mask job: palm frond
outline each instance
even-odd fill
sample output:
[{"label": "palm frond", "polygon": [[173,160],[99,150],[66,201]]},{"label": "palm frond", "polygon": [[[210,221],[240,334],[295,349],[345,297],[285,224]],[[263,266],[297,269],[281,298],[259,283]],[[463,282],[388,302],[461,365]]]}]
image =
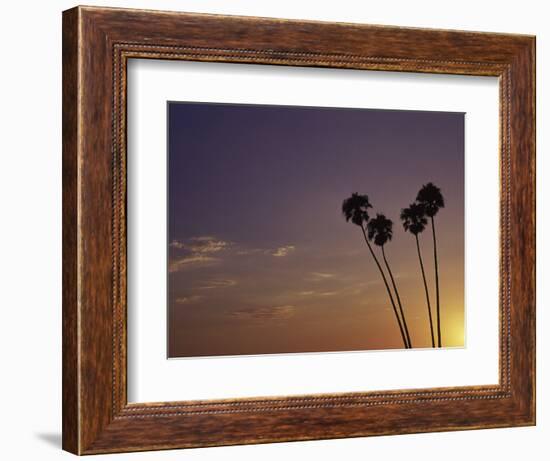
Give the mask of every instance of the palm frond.
[{"label": "palm frond", "polygon": [[351,221],[354,224],[361,226],[369,221],[368,209],[372,208],[367,195],[361,195],[355,192],[348,198],[343,201],[342,206],[342,212],[347,222]]},{"label": "palm frond", "polygon": [[400,216],[403,226],[404,230],[410,232],[414,235],[418,235],[419,233],[423,232],[427,223],[426,213],[425,206],[417,202],[410,204],[408,208],[402,209]]},{"label": "palm frond", "polygon": [[426,215],[429,217],[435,216],[439,210],[445,206],[444,199],[440,188],[430,182],[422,186],[422,187],[418,193],[416,199],[418,203],[424,206]]},{"label": "palm frond", "polygon": [[374,241],[375,245],[382,246],[392,239],[393,233],[393,222],[384,215],[379,213],[372,219],[368,223],[367,228],[368,236],[369,240]]}]

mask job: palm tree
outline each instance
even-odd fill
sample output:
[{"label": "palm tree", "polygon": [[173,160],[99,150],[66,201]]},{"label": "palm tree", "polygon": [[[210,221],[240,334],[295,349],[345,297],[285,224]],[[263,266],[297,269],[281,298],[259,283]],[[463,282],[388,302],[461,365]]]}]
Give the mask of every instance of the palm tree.
[{"label": "palm tree", "polygon": [[360,195],[357,193],[353,193],[350,197],[344,200],[342,206],[342,212],[347,222],[351,221],[354,224],[360,227],[365,241],[370,253],[374,260],[380,273],[386,288],[400,331],[405,348],[411,348],[406,338],[398,311],[385,275],[381,266],[371,246],[367,237],[365,227],[369,221],[368,209],[373,207],[370,203],[367,195]]},{"label": "palm tree", "polygon": [[435,226],[434,217],[438,212],[440,208],[444,208],[444,199],[440,189],[432,183],[430,182],[422,186],[422,187],[418,193],[416,199],[419,204],[423,206],[426,214],[431,220],[432,233],[433,237],[434,258],[436,289],[436,303],[437,325],[438,347],[442,347],[440,308],[439,281],[437,251],[437,246]]},{"label": "palm tree", "polygon": [[435,347],[435,342],[431,308],[429,294],[419,242],[419,234],[424,231],[427,221],[424,206],[417,203],[412,203],[408,208],[402,209],[400,217],[403,223],[404,230],[409,232],[415,237],[418,256],[424,285],[427,305],[431,337],[432,347]]},{"label": "palm tree", "polygon": [[393,233],[392,229],[393,225],[392,221],[382,214],[377,214],[376,217],[369,221],[367,225],[368,231],[368,239],[372,241],[373,239],[375,245],[380,246],[385,264],[389,274],[399,307],[407,340],[410,348],[412,345],[406,320],[400,297],[391,269],[386,257],[384,246],[387,242],[391,240]]}]

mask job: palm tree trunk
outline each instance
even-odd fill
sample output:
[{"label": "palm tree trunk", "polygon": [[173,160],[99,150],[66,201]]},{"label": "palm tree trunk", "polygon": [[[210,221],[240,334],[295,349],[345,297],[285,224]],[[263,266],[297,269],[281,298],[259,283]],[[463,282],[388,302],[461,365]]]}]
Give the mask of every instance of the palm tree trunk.
[{"label": "palm tree trunk", "polygon": [[435,270],[436,292],[436,303],[437,325],[438,347],[442,347],[441,327],[440,310],[439,284],[438,268],[437,249],[436,235],[434,219],[432,215],[431,219],[433,238],[434,256]]},{"label": "palm tree trunk", "polygon": [[383,280],[389,297],[391,302],[396,319],[398,323],[401,335],[405,348],[411,348],[407,341],[399,315],[389,286],[386,277],[380,264],[369,242],[363,226],[361,228],[365,241],[376,264],[379,270]]},{"label": "palm tree trunk", "polygon": [[412,343],[410,337],[408,328],[404,312],[398,291],[391,269],[386,258],[384,247],[383,245],[381,246],[383,258],[391,280],[393,288],[395,292],[400,311],[403,322],[406,337],[410,348],[412,348]]},{"label": "palm tree trunk", "polygon": [[433,325],[430,300],[428,288],[425,273],[419,242],[418,234],[415,234],[416,243],[418,255],[419,260],[421,269],[425,291],[428,310],[430,330],[431,336],[432,347],[435,348],[434,330]]}]

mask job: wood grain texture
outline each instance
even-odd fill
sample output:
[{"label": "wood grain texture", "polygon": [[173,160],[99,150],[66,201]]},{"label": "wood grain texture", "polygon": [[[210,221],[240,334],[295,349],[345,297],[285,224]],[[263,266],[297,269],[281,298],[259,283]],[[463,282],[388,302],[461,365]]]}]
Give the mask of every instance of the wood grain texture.
[{"label": "wood grain texture", "polygon": [[[80,454],[315,439],[528,425],[535,423],[535,227],[534,38],[527,36],[326,23],[85,7],[78,7],[63,14],[63,449]],[[126,392],[126,62],[133,58],[233,62],[243,63],[499,76],[500,80],[501,237],[500,340],[500,381],[498,385],[402,391],[205,401],[128,404]]]},{"label": "wood grain texture", "polygon": [[62,140],[62,171],[63,193],[62,214],[63,218],[62,229],[62,284],[63,288],[62,299],[62,397],[63,404],[62,445],[64,449],[73,452],[79,452],[79,414],[78,410],[79,390],[78,372],[79,368],[78,353],[78,281],[77,219],[78,215],[78,169],[77,165],[78,115],[78,10],[71,10],[65,14],[63,19],[62,72],[63,91]]}]

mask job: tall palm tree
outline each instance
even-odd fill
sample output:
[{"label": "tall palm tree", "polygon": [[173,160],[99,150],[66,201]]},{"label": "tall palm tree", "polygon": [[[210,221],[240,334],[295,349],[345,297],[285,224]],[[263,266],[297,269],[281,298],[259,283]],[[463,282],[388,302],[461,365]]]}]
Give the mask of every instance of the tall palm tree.
[{"label": "tall palm tree", "polygon": [[375,245],[380,246],[385,264],[388,271],[397,300],[400,311],[407,340],[410,348],[412,344],[403,308],[396,283],[385,253],[384,245],[392,239],[393,233],[392,229],[393,225],[392,221],[382,214],[377,214],[376,217],[370,220],[367,225],[368,233],[368,240],[373,240]]},{"label": "tall palm tree", "polygon": [[402,221],[404,229],[409,232],[415,237],[418,256],[424,285],[427,305],[431,337],[432,347],[435,347],[435,341],[429,292],[420,248],[418,235],[424,231],[427,224],[426,214],[423,205],[417,203],[413,203],[407,208],[402,209],[400,217]]},{"label": "tall palm tree", "polygon": [[353,193],[350,197],[344,200],[342,206],[342,212],[347,222],[351,221],[354,224],[360,227],[366,244],[376,264],[385,285],[399,328],[405,348],[410,348],[398,313],[397,308],[384,272],[368,240],[365,228],[369,221],[368,209],[372,208],[367,195],[361,195],[357,193]]},{"label": "tall palm tree", "polygon": [[432,233],[433,237],[434,258],[436,290],[436,303],[437,327],[438,347],[442,346],[441,326],[440,305],[439,280],[439,275],[437,253],[437,244],[434,217],[438,213],[439,209],[444,208],[444,199],[440,189],[432,183],[430,182],[422,186],[422,187],[418,193],[416,199],[419,204],[423,206],[426,214],[431,220]]}]

